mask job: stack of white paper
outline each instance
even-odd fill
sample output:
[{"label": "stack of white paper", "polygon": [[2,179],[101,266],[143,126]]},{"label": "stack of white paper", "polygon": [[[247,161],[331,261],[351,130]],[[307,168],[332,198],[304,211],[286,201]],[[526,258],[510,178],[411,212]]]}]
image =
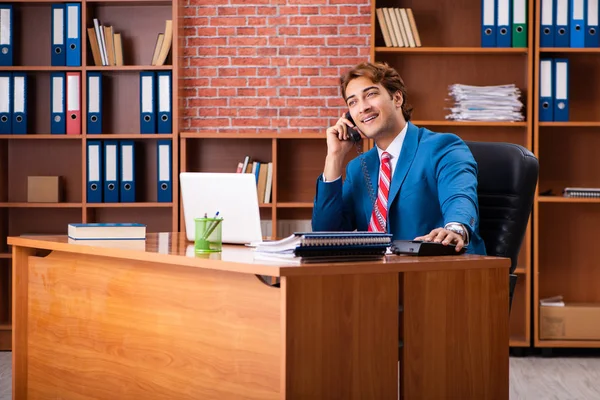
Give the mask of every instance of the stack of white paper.
[{"label": "stack of white paper", "polygon": [[457,84],[449,85],[449,94],[455,104],[451,107],[447,108],[450,112],[446,119],[461,121],[524,121],[522,113],[523,103],[519,100],[521,92],[514,84],[491,86],[477,86]]}]

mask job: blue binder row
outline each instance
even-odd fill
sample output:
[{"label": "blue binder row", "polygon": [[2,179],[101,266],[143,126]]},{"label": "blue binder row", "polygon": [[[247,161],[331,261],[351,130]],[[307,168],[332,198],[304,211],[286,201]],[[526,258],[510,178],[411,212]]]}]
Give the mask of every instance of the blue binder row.
[{"label": "blue binder row", "polygon": [[[102,141],[90,139],[87,143],[87,203],[100,203],[133,202],[137,201],[136,188],[135,142],[128,140],[108,140]],[[157,147],[157,202],[172,202],[172,171],[171,140],[158,140]]]},{"label": "blue binder row", "polygon": [[0,66],[13,66],[13,10],[12,4],[0,4]]},{"label": "blue binder row", "polygon": [[140,72],[140,132],[144,134],[168,134],[172,133],[172,75],[171,71],[160,71],[156,72],[150,71]]},{"label": "blue binder row", "polygon": [[540,88],[539,111],[539,121],[569,121],[569,60],[564,58],[545,58],[540,60]]},{"label": "blue binder row", "polygon": [[527,6],[528,0],[481,0],[481,47],[527,47]]},{"label": "blue binder row", "polygon": [[58,4],[52,4],[52,16],[51,27],[52,31],[51,40],[51,66],[81,66],[81,3],[60,3]]},{"label": "blue binder row", "polygon": [[18,73],[0,72],[0,134],[27,134],[27,116],[28,112],[27,101],[27,75],[24,73]]},{"label": "blue binder row", "polygon": [[591,47],[600,47],[599,34],[599,0],[541,0],[540,7],[541,11],[540,34],[540,47],[557,47],[561,48],[568,47],[578,48]]}]

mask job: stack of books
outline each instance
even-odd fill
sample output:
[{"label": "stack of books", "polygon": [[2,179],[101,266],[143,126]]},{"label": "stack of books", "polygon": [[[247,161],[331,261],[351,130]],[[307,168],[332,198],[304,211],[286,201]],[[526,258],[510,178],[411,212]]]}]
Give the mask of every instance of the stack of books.
[{"label": "stack of books", "polygon": [[512,122],[525,120],[522,112],[523,104],[519,99],[521,95],[520,90],[513,84],[490,86],[476,86],[460,84],[454,84],[449,86],[449,95],[452,99],[454,103],[451,107],[447,108],[450,112],[445,119],[464,121],[505,121]]},{"label": "stack of books", "polygon": [[384,257],[392,242],[392,234],[373,232],[297,232],[282,240],[258,243],[255,249],[255,260],[280,261],[299,263],[345,261],[358,261],[379,260]]},{"label": "stack of books", "polygon": [[421,42],[412,9],[408,8],[378,8],[376,11],[377,18],[384,41],[386,47],[421,47]]}]

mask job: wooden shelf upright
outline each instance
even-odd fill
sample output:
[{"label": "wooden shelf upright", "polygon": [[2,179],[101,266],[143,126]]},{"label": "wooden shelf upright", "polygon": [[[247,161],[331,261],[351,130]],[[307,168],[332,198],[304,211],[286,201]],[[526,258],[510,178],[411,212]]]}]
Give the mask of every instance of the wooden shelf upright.
[{"label": "wooden shelf upright", "polygon": [[[27,74],[27,134],[0,134],[0,350],[11,350],[11,250],[6,243],[6,237],[27,234],[66,234],[68,223],[87,222],[138,222],[146,224],[149,232],[177,231],[179,226],[178,167],[179,98],[180,28],[180,17],[183,7],[177,0],[84,0],[74,1],[81,6],[80,34],[81,42],[81,66],[53,66],[51,60],[52,6],[59,3],[43,0],[18,0],[13,2],[13,65],[0,67],[0,74],[15,73]],[[87,145],[90,140],[109,140],[131,140],[135,143],[136,203],[89,203],[87,197]],[[142,71],[171,71],[172,132],[164,134],[140,134],[140,75]],[[51,75],[58,72],[79,72],[80,82],[79,90],[81,135],[51,134]],[[124,66],[96,66],[91,53],[87,29],[94,26],[93,18],[98,18],[102,24],[111,26],[122,35]],[[27,176],[60,176],[64,187],[61,203],[27,203]],[[157,202],[157,140],[170,140],[172,144],[172,202]],[[102,134],[87,134],[87,75],[93,71],[102,73]],[[170,53],[164,66],[152,66],[151,62],[158,33],[164,33],[166,20],[172,20],[173,36]]]},{"label": "wooden shelf upright", "polygon": [[[426,127],[434,131],[453,133],[468,141],[488,141],[517,143],[533,151],[532,135],[533,125],[532,113],[533,67],[533,0],[527,3],[527,47],[515,48],[489,48],[481,46],[481,0],[459,0],[455,2],[441,2],[433,0],[403,0],[399,2],[388,0],[378,0],[372,4],[371,23],[372,27],[371,60],[385,62],[397,69],[407,86],[407,101],[414,107],[413,122],[418,126]],[[507,84],[514,84],[521,90],[525,122],[466,122],[445,120],[448,113],[448,86],[456,83],[481,86]],[[530,327],[531,304],[530,300],[532,246],[531,220],[523,242],[517,267],[518,281],[514,296],[510,320],[510,347],[529,347],[531,338]],[[411,8],[423,47],[386,47],[376,14],[376,8]]]}]

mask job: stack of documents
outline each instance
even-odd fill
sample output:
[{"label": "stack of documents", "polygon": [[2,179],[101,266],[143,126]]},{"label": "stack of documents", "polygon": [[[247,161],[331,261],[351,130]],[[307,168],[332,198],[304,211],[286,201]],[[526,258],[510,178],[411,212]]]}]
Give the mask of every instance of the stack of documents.
[{"label": "stack of documents", "polygon": [[388,248],[391,244],[392,235],[386,233],[368,232],[297,232],[282,240],[269,242],[261,242],[256,246],[254,259],[259,260],[272,260],[294,262],[320,262],[343,261],[376,260],[384,257]]},{"label": "stack of documents", "polygon": [[514,84],[491,86],[476,86],[457,84],[449,85],[449,94],[454,101],[454,105],[448,109],[452,112],[445,118],[460,121],[523,121],[524,117],[522,114],[523,103],[519,100],[521,92]]}]

